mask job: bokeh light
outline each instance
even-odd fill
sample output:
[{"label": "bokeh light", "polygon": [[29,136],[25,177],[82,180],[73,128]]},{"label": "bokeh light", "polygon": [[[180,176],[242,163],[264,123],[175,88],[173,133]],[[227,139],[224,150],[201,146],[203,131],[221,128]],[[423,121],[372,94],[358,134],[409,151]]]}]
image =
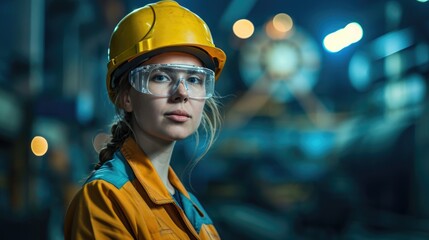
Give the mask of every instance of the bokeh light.
[{"label": "bokeh light", "polygon": [[384,91],[384,100],[386,104],[390,109],[394,109],[416,105],[424,101],[426,94],[426,87],[424,78],[420,75],[415,74],[408,77],[403,81],[397,82],[392,82],[386,85]]},{"label": "bokeh light", "polygon": [[110,139],[110,135],[106,133],[100,133],[96,135],[93,140],[93,144],[94,150],[98,153],[103,149]]},{"label": "bokeh light", "polygon": [[283,13],[278,13],[280,14],[275,15],[271,20],[266,23],[265,27],[265,31],[268,37],[274,40],[284,39],[292,32],[293,26],[293,21],[291,17],[287,14]]},{"label": "bokeh light", "polygon": [[250,38],[253,35],[254,31],[254,27],[253,23],[249,20],[245,19],[240,19],[233,24],[233,31],[235,35],[239,38],[244,39]]},{"label": "bokeh light", "polygon": [[43,137],[39,136],[36,136],[32,139],[31,144],[31,149],[34,155],[38,156],[42,156],[45,155],[48,149],[48,144],[47,140]]},{"label": "bokeh light", "polygon": [[275,44],[265,52],[265,56],[266,70],[271,76],[275,78],[286,79],[295,73],[299,69],[300,61],[300,54],[298,49],[293,44],[285,43],[279,43]]},{"label": "bokeh light", "polygon": [[362,39],[363,35],[363,30],[361,26],[357,23],[353,22],[354,23],[350,23],[345,27],[327,35],[324,39],[323,42],[324,46],[328,51],[333,52],[338,52],[354,43],[355,43]]},{"label": "bokeh light", "polygon": [[291,30],[293,26],[293,21],[291,17],[288,14],[284,13],[280,13],[276,15],[275,15],[272,21],[273,25],[273,26],[277,31],[285,33]]},{"label": "bokeh light", "polygon": [[266,35],[270,38],[274,40],[284,39],[286,36],[286,32],[283,32],[279,31],[275,28],[272,20],[270,20],[270,21],[266,23],[265,28]]}]

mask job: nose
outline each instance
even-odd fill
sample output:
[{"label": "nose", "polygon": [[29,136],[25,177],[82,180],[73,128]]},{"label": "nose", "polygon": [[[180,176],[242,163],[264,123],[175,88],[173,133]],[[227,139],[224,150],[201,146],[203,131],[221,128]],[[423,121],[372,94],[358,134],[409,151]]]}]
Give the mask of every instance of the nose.
[{"label": "nose", "polygon": [[186,88],[185,84],[183,80],[180,80],[176,89],[172,95],[173,96],[171,96],[174,102],[181,102],[179,101],[187,102],[189,98],[188,92]]}]

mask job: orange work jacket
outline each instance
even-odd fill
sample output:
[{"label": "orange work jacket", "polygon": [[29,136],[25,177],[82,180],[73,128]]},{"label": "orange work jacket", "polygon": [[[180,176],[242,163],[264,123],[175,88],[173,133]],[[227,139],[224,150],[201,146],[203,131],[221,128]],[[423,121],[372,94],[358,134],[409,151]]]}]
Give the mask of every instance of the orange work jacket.
[{"label": "orange work jacket", "polygon": [[120,150],[115,153],[113,159],[105,162],[102,167],[92,173],[82,188],[73,199],[66,213],[64,233],[66,239],[143,239],[147,240],[164,239],[220,239],[218,234],[211,220],[196,198],[187,191],[171,167],[169,171],[169,180],[178,192],[183,208],[179,206],[164,185],[151,162],[146,155],[135,142],[133,138],[127,138]]}]

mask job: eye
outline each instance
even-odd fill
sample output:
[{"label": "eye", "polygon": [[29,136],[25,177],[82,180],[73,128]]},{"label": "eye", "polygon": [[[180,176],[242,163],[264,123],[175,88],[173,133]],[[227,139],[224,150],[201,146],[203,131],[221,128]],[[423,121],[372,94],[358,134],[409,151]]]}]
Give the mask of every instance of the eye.
[{"label": "eye", "polygon": [[170,77],[167,74],[163,73],[155,73],[151,75],[150,81],[151,81],[159,83],[166,83],[171,81]]},{"label": "eye", "polygon": [[197,85],[202,85],[204,84],[204,80],[203,76],[197,75],[192,75],[194,76],[190,76],[187,78],[187,82],[188,84]]}]

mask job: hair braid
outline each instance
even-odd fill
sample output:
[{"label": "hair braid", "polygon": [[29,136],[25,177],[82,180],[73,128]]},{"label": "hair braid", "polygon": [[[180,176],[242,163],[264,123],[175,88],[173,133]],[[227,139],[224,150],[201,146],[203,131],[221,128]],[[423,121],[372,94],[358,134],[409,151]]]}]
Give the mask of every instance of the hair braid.
[{"label": "hair braid", "polygon": [[99,162],[95,165],[95,170],[99,169],[104,163],[105,162],[113,158],[113,154],[121,147],[124,142],[128,137],[133,135],[132,130],[130,126],[130,123],[131,113],[125,113],[124,117],[123,119],[119,119],[116,123],[113,124],[111,128],[111,132],[112,136],[110,142],[106,144],[106,146],[100,151],[99,156]]}]

